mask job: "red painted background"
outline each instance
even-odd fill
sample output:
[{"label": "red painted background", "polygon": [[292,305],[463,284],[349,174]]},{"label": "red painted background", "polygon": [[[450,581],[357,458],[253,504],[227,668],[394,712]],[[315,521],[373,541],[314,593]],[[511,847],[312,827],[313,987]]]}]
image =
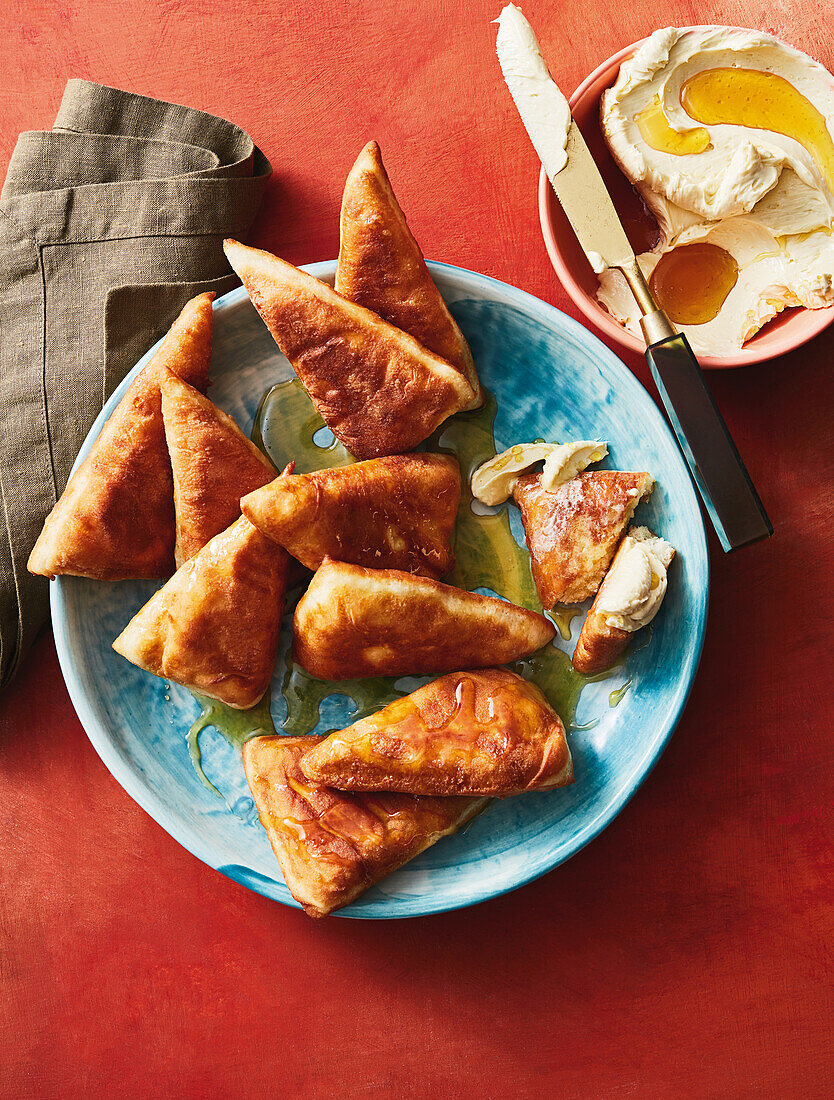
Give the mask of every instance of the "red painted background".
[{"label": "red painted background", "polygon": [[[777,528],[774,539],[726,558],[711,541],[713,582],[706,648],[690,704],[667,752],[633,802],[599,839],[563,867],[513,895],[456,914],[387,924],[332,919],[318,924],[227,881],[185,852],[129,799],[97,759],[70,706],[48,632],[0,704],[0,1093],[4,1097],[517,1097],[826,1097],[832,1095],[832,794],[832,334],[782,360],[710,378],[713,388]],[[275,175],[252,239],[297,263],[335,257],[343,177],[366,139],[379,139],[399,196],[428,255],[503,278],[574,314],[548,263],[536,221],[536,162],[501,80],[492,49],[500,0],[165,0],[5,1],[0,7],[4,70],[0,88],[0,158],[4,169],[19,130],[51,126],[67,76],[80,76],[185,103],[231,118],[249,130],[274,164]],[[606,55],[661,23],[727,22],[773,30],[833,66],[829,6],[795,0],[717,4],[528,0],[524,5],[560,83],[569,90]],[[628,363],[646,383],[643,361]]]}]

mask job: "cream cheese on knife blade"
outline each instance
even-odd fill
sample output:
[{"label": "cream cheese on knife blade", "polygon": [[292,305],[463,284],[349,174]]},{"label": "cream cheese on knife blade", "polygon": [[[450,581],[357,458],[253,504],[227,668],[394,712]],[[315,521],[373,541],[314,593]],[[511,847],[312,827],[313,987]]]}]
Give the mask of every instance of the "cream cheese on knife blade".
[{"label": "cream cheese on knife blade", "polygon": [[572,117],[567,101],[551,77],[531,27],[519,8],[509,3],[495,20],[499,28],[496,43],[496,49],[504,78],[534,147],[551,181],[567,164],[566,148]]}]

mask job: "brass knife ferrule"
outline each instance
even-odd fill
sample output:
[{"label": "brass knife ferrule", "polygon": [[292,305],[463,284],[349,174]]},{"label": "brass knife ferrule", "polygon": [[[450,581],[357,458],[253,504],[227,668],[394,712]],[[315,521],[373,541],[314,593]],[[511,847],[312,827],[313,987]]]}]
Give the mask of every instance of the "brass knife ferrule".
[{"label": "brass knife ferrule", "polygon": [[627,281],[641,312],[641,326],[647,347],[675,336],[677,332],[664,311],[659,308],[655,300],[635,257],[619,267]]}]

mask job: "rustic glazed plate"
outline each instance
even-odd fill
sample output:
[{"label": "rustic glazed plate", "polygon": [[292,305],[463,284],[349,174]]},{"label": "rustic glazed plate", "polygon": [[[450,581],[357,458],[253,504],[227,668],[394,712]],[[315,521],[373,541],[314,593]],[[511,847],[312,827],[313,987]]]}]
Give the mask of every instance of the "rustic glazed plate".
[{"label": "rustic glazed plate", "polygon": [[[516,888],[557,866],[595,837],[618,813],[649,773],[678,721],[693,682],[703,642],[708,600],[708,560],[701,514],[685,463],[657,407],[633,375],[596,337],[556,309],[508,285],[453,266],[431,264],[433,276],[470,343],[481,379],[497,398],[495,433],[498,449],[533,439],[599,438],[610,442],[609,468],[652,471],[658,486],[637,517],[678,547],[667,598],[648,638],[609,679],[584,687],[570,736],[577,781],[571,788],[495,802],[462,833],[441,842],[356,900],[341,915],[368,918],[412,917],[467,906]],[[238,753],[213,728],[205,729],[199,741],[204,771],[223,796],[208,790],[193,766],[185,736],[200,710],[190,694],[134,667],[111,650],[111,642],[157,586],[155,582],[106,583],[65,576],[52,585],[52,615],[59,658],[74,706],[94,747],[119,783],[163,828],[200,859],[246,887],[295,907],[253,808]],[[241,288],[216,301],[211,397],[248,431],[264,390],[292,372]],[[350,723],[354,704],[344,696],[332,696],[322,705],[318,732]],[[120,386],[95,423],[78,457],[81,461],[128,385],[152,354],[152,348]],[[280,659],[272,686],[272,714],[278,730],[287,713],[281,687],[284,671]],[[314,276],[333,281],[334,261],[307,267]],[[554,643],[571,653],[582,618],[572,622],[572,638]],[[510,508],[513,533],[522,541],[516,509]],[[283,650],[290,627],[285,619]]]}]

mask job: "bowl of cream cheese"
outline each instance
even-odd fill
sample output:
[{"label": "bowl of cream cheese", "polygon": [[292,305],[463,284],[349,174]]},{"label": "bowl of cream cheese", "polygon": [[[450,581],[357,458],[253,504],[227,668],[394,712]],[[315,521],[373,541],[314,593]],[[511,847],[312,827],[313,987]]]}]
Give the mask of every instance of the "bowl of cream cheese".
[{"label": "bowl of cream cheese", "polygon": [[[665,28],[619,51],[590,74],[570,97],[570,108],[603,174],[641,266],[661,305],[687,336],[703,367],[728,368],[769,360],[805,344],[834,320],[834,78],[821,64],[768,34],[739,27]],[[617,270],[595,276],[542,170],[539,182],[539,211],[544,239],[553,267],[577,307],[594,326],[625,348],[643,352],[636,304]]]}]

